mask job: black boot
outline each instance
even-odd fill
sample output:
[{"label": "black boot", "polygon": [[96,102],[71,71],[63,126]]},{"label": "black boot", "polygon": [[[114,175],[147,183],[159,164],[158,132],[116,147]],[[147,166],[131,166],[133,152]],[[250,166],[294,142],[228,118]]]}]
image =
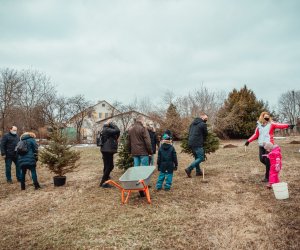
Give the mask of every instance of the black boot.
[{"label": "black boot", "polygon": [[21,182],[21,190],[25,190],[25,182]]},{"label": "black boot", "polygon": [[36,190],[41,188],[38,182],[36,182],[35,184],[34,182],[35,190]]}]

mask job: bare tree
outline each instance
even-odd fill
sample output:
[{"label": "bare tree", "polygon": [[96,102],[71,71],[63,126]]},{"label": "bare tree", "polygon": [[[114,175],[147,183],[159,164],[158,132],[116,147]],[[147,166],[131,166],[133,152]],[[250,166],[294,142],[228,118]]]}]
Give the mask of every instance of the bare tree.
[{"label": "bare tree", "polygon": [[290,123],[293,124],[297,124],[297,122],[300,117],[300,91],[291,90],[284,93],[280,96],[279,103],[279,107],[280,115],[281,119],[285,120]]},{"label": "bare tree", "polygon": [[37,129],[45,124],[44,118],[43,107],[46,102],[47,104],[49,99],[55,97],[55,88],[51,85],[50,78],[44,74],[37,71],[27,70],[21,73],[22,85],[22,94],[19,99],[18,103],[23,110],[22,115],[24,129]]},{"label": "bare tree", "polygon": [[116,119],[116,121],[119,121],[118,124],[121,124],[122,127],[120,128],[123,132],[127,130],[129,127],[134,121],[133,113],[132,111],[135,111],[137,108],[137,100],[135,99],[133,103],[127,104],[127,105],[117,101],[114,102],[113,105],[120,113],[118,115]]},{"label": "bare tree", "polygon": [[225,93],[221,92],[217,92],[209,91],[206,87],[202,86],[200,88],[191,92],[186,96],[178,97],[175,102],[175,104],[182,118],[191,118],[195,116],[201,112],[207,113],[210,118],[211,123],[213,124],[215,120],[218,111],[222,105],[225,99]]},{"label": "bare tree", "polygon": [[57,97],[56,94],[52,93],[52,95],[48,95],[43,104],[43,112],[46,125],[47,124],[51,127],[55,128],[59,128],[64,127],[66,123],[70,118],[71,114],[68,99],[67,97],[61,96]]},{"label": "bare tree", "polygon": [[93,114],[93,109],[91,103],[85,99],[86,98],[82,95],[77,95],[77,96],[69,98],[68,103],[69,101],[71,118],[70,121],[74,126],[76,129],[76,138],[78,142],[81,142],[82,138],[82,128],[85,118]]},{"label": "bare tree", "polygon": [[21,94],[22,81],[17,71],[16,70],[5,68],[7,69],[1,69],[0,72],[0,105],[1,125],[1,129],[3,133],[6,129],[6,121],[9,116],[12,115],[14,109],[16,108],[17,102]]},{"label": "bare tree", "polygon": [[163,98],[163,102],[168,106],[172,103],[174,102],[175,96],[174,92],[170,90],[168,90],[164,93]]},{"label": "bare tree", "polygon": [[141,112],[141,113],[149,115],[147,114],[151,113],[154,109],[154,106],[152,102],[148,96],[147,96],[143,98],[138,100],[137,107],[137,111]]}]

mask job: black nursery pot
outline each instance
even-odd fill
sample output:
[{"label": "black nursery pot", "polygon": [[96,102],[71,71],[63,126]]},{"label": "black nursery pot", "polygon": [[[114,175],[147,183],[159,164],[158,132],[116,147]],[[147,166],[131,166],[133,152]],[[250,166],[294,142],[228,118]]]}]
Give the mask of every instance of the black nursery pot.
[{"label": "black nursery pot", "polygon": [[66,176],[54,176],[53,178],[54,182],[54,186],[61,186],[65,185],[66,181]]}]

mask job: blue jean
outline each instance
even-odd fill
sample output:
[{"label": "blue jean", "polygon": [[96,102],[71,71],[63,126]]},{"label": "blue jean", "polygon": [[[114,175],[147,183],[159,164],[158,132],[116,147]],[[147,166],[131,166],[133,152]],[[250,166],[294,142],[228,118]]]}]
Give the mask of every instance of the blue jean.
[{"label": "blue jean", "polygon": [[201,171],[200,167],[200,163],[204,161],[204,149],[201,147],[196,148],[192,149],[194,157],[195,157],[195,159],[190,165],[188,168],[189,171],[192,171],[195,167],[196,169],[196,173],[200,173]]},{"label": "blue jean", "polygon": [[7,158],[5,158],[5,169],[6,177],[7,181],[12,181],[11,172],[11,166],[13,161],[16,167],[16,177],[19,182],[21,179],[21,171],[19,166],[18,163],[17,159]]},{"label": "blue jean", "polygon": [[164,187],[166,189],[170,189],[172,184],[173,174],[173,173],[164,172],[160,172],[160,173],[157,180],[156,187],[158,189],[162,189],[163,183],[165,179],[166,181]]},{"label": "blue jean", "polygon": [[142,166],[149,166],[149,156],[147,155],[145,156],[133,156],[134,161],[134,165],[135,167]]}]

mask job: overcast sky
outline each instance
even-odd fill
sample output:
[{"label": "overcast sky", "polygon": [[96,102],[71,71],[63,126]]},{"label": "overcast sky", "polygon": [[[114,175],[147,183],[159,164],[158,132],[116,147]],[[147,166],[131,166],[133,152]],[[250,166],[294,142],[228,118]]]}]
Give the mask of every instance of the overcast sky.
[{"label": "overcast sky", "polygon": [[245,84],[254,91],[257,97],[275,106],[281,93],[294,89],[300,90],[300,0],[271,1],[257,0],[242,1],[190,0],[81,0],[39,0],[35,1],[0,0],[0,68],[7,67],[17,69],[36,69],[50,76],[60,93],[69,96],[83,94],[92,101],[105,99],[110,102],[118,100],[128,104],[133,98],[149,96],[155,100],[159,99],[167,89],[179,95],[193,91],[203,83],[208,89],[229,91],[235,88],[240,88]]}]

